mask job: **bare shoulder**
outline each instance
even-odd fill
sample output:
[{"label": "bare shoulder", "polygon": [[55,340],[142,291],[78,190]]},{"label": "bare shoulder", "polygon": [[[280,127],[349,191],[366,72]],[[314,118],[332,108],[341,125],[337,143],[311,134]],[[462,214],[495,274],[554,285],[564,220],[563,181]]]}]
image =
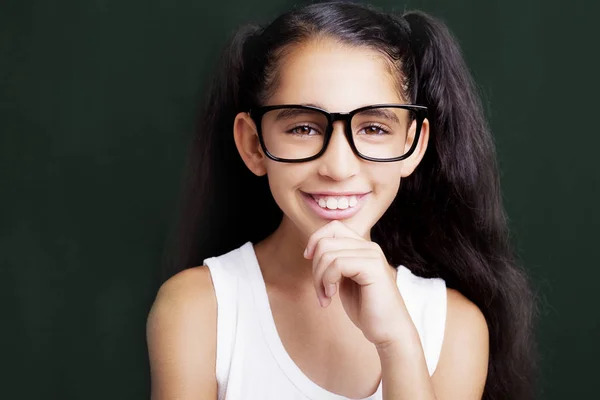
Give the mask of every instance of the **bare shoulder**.
[{"label": "bare shoulder", "polygon": [[217,308],[216,298],[209,269],[205,265],[181,271],[162,284],[147,318],[146,331],[151,371],[152,395],[153,400],[172,398],[185,399],[216,399],[216,378],[215,374],[216,354],[216,330]]},{"label": "bare shoulder", "polygon": [[487,322],[479,307],[455,289],[447,288],[447,312],[445,332],[440,356],[437,367],[432,377],[432,381],[434,386],[437,398],[441,400],[454,398],[471,399],[481,399],[487,374],[489,351],[489,332]]},{"label": "bare shoulder", "polygon": [[484,334],[487,338],[487,323],[485,318],[479,307],[457,290],[451,288],[447,288],[447,328],[449,327],[453,330],[460,327],[464,328],[469,327],[469,329],[460,329],[459,331],[463,334]]},{"label": "bare shoulder", "polygon": [[187,269],[180,272],[173,276],[161,285],[154,303],[153,310],[156,306],[183,307],[206,306],[206,300],[213,300],[216,306],[216,299],[209,267],[203,265]]}]

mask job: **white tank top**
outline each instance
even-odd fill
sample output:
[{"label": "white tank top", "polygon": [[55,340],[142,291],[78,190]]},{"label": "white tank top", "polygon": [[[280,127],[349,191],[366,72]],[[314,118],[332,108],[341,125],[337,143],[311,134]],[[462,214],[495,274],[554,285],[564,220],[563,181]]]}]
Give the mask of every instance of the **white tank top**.
[{"label": "white tank top", "polygon": [[[295,363],[286,351],[278,334],[271,310],[265,285],[252,243],[248,242],[241,247],[223,255],[204,260],[210,271],[216,295],[218,311],[217,317],[216,375],[218,387],[218,400],[307,400],[346,400],[347,398],[324,389],[309,379]],[[444,334],[446,314],[446,282],[440,278],[423,278],[413,275],[405,266],[398,266],[397,285],[419,335],[430,376],[434,372],[439,358]],[[361,400],[382,400],[382,382],[372,395]]]}]

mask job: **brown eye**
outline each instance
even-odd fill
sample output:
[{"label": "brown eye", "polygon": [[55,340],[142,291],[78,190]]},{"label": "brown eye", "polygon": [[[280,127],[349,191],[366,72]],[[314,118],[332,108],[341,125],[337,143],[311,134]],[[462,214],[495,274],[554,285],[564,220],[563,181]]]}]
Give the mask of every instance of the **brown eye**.
[{"label": "brown eye", "polygon": [[289,131],[290,133],[301,136],[312,136],[318,134],[316,130],[311,127],[307,125],[302,125],[293,128]]},{"label": "brown eye", "polygon": [[382,127],[377,125],[371,125],[364,128],[363,129],[366,135],[375,136],[384,135],[390,133]]}]

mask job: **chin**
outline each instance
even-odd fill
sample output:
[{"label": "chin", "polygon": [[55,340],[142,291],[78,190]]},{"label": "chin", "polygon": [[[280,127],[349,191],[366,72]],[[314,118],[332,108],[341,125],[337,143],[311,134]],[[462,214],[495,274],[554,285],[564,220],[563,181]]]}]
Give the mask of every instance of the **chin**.
[{"label": "chin", "polygon": [[[355,232],[361,236],[367,238],[371,228],[365,222],[360,220],[356,218],[351,218],[343,220],[338,220],[343,223],[347,226],[347,227]],[[329,223],[334,220],[318,219],[311,219],[311,223],[307,224],[305,219],[303,224],[298,228],[308,237],[311,235],[317,230],[321,228]]]}]

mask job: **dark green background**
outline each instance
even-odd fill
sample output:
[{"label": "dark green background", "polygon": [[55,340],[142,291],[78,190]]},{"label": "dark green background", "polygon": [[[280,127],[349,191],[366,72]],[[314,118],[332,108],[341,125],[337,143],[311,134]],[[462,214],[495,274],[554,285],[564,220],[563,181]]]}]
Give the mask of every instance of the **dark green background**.
[{"label": "dark green background", "polygon": [[[234,26],[247,20],[266,21],[295,3],[291,1],[220,1],[213,4],[197,0],[45,1],[3,0],[0,4],[0,246],[2,313],[0,333],[1,397],[7,399],[141,399],[149,397],[149,376],[145,338],[145,319],[159,283],[165,241],[173,222],[188,140],[214,58]],[[541,353],[541,399],[576,399],[597,395],[596,378],[600,336],[598,304],[599,263],[597,259],[600,193],[598,110],[598,30],[596,2],[521,0],[409,1],[373,1],[388,9],[420,8],[444,19],[459,39],[482,94],[498,146],[505,202],[519,252],[541,298],[541,318],[537,335]]]}]

